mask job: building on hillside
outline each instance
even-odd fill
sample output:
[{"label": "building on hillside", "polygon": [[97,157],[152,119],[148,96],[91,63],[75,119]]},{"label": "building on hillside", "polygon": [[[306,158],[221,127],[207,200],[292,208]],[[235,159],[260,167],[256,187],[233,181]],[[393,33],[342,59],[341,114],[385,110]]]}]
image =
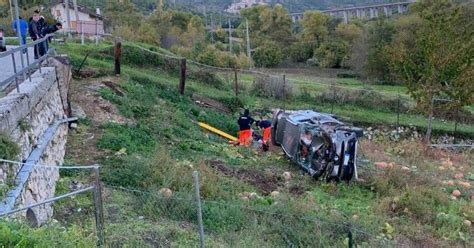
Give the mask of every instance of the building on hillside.
[{"label": "building on hillside", "polygon": [[69,0],[69,13],[71,22],[69,28],[68,27],[67,22],[66,5],[64,0],[60,0],[56,1],[52,1],[50,7],[52,16],[58,21],[62,23],[64,30],[77,33],[82,34],[82,33],[87,36],[102,35],[104,34],[104,24],[103,17],[100,13],[100,9],[95,10],[79,5],[78,6],[78,12],[79,20],[76,20],[76,15],[73,4],[73,0]]},{"label": "building on hillside", "polygon": [[241,9],[247,8],[258,5],[266,5],[268,4],[266,0],[238,0],[238,1],[231,4],[226,10],[226,12],[234,14],[238,14],[239,13]]}]

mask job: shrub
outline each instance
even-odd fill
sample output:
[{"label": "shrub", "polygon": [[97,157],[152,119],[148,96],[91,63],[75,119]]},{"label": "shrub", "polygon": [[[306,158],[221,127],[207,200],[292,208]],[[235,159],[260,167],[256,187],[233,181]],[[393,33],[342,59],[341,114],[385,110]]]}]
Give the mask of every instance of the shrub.
[{"label": "shrub", "polygon": [[200,70],[198,71],[191,71],[189,74],[189,78],[203,83],[209,85],[218,89],[222,89],[225,85],[225,83],[220,79],[216,76],[217,75],[208,71]]},{"label": "shrub", "polygon": [[398,107],[398,99],[396,96],[392,97],[386,96],[381,94],[374,91],[365,90],[361,90],[353,89],[355,90],[344,89],[336,87],[330,87],[329,89],[325,90],[320,93],[316,95],[316,100],[322,103],[331,103],[335,102],[340,105],[349,104],[367,108],[384,110],[386,111],[397,112],[398,108],[399,108],[400,113],[405,113],[409,111],[411,107],[409,99],[405,97],[400,97],[400,104]]},{"label": "shrub", "polygon": [[305,62],[312,57],[313,50],[312,50],[311,46],[308,45],[304,43],[296,43],[289,47],[289,55],[290,59],[294,62]]},{"label": "shrub", "polygon": [[316,49],[314,55],[319,59],[321,67],[332,68],[338,68],[343,66],[343,62],[348,58],[349,47],[347,43],[343,41],[330,41],[324,43],[318,48]]},{"label": "shrub", "polygon": [[109,150],[118,151],[123,148],[127,149],[128,152],[147,151],[153,150],[156,142],[155,141],[149,130],[145,125],[137,124],[133,126],[123,125],[118,124],[114,123],[109,123],[102,126],[105,130],[103,136],[99,139],[97,144],[98,148],[111,149]]},{"label": "shrub", "polygon": [[273,67],[279,65],[282,61],[284,56],[283,55],[280,48],[273,42],[268,42],[263,45],[262,46],[257,48],[252,56],[253,59],[256,66],[261,67]]},{"label": "shrub", "polygon": [[0,158],[3,159],[11,160],[13,159],[19,154],[20,150],[17,144],[11,141],[7,136],[0,134]]},{"label": "shrub", "polygon": [[293,91],[293,86],[292,82],[287,80],[285,82],[282,77],[270,76],[262,76],[256,78],[254,85],[254,91],[260,96],[269,97],[277,99],[280,99],[292,97]]}]

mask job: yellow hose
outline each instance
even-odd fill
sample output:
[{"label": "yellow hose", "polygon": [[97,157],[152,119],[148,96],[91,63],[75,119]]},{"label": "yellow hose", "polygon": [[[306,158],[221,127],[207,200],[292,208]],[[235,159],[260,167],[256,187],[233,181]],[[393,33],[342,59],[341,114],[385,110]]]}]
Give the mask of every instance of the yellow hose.
[{"label": "yellow hose", "polygon": [[224,132],[209,125],[201,122],[198,122],[198,125],[203,128],[214,133],[219,135],[232,141],[238,141],[238,138],[235,137]]}]

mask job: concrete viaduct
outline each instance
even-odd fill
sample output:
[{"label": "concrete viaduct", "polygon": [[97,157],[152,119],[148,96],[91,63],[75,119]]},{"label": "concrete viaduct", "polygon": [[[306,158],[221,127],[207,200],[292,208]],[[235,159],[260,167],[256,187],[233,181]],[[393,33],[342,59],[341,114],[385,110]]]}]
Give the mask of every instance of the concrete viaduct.
[{"label": "concrete viaduct", "polygon": [[[380,4],[367,6],[363,6],[346,8],[327,10],[320,11],[323,13],[325,13],[331,16],[338,17],[342,18],[346,24],[353,18],[363,19],[367,18],[371,19],[379,17],[382,14],[388,16],[395,14],[402,14],[408,12],[408,6],[416,1],[405,1],[403,2]],[[293,22],[297,22],[302,20],[304,15],[304,11],[303,13],[295,13],[289,14],[291,17]]]}]

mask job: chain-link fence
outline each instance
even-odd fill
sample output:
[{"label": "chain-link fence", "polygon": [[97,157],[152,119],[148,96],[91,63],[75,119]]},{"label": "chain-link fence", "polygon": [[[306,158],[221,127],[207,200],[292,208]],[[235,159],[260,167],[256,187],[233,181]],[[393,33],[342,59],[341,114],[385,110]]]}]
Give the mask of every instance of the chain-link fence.
[{"label": "chain-link fence", "polygon": [[[199,202],[200,197],[194,192],[173,192],[167,188],[154,192],[147,192],[111,186],[106,186],[104,192],[106,239],[109,246],[170,247],[178,246],[197,247],[201,242],[208,247],[356,247],[354,245],[374,247],[389,247],[395,245],[394,241],[382,235],[375,235],[367,231],[363,227],[343,219],[337,221],[321,218],[316,215],[291,214],[284,204],[278,202],[278,198],[271,204],[263,204],[264,200],[258,196],[251,195],[246,199],[237,199],[233,201],[203,200]],[[200,214],[202,214],[202,227],[200,223]],[[204,233],[200,234],[201,227]]]}]

